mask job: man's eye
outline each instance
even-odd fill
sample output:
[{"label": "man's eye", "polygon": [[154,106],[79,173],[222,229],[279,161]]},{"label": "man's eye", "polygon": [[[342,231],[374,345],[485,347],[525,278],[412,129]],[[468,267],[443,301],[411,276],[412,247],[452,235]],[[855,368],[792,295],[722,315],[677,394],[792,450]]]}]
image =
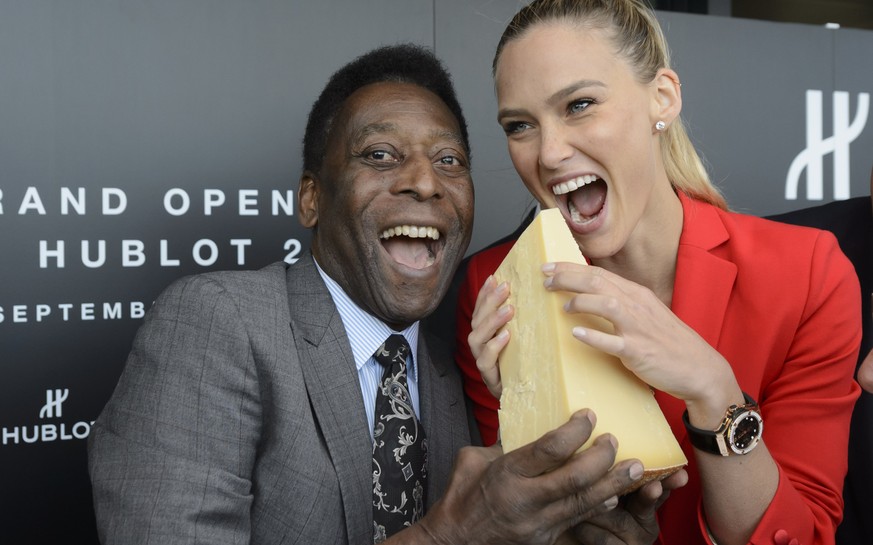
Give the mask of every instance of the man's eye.
[{"label": "man's eye", "polygon": [[453,149],[446,149],[438,153],[434,163],[435,164],[441,167],[446,167],[452,170],[463,169],[467,167],[467,161],[465,156]]},{"label": "man's eye", "polygon": [[378,161],[391,161],[396,159],[390,151],[384,150],[378,149],[380,150],[374,150],[367,152],[366,157],[373,160]]}]

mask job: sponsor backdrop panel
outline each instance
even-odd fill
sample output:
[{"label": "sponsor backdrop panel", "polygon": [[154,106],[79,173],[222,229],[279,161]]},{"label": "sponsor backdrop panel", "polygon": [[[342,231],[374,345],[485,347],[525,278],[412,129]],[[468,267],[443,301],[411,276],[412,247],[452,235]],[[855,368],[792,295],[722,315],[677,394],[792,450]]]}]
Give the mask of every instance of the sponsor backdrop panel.
[{"label": "sponsor backdrop panel", "polygon": [[[452,71],[470,124],[477,198],[473,252],[516,228],[530,199],[511,168],[496,114],[489,64],[502,27],[522,2],[515,0],[384,0],[380,1],[224,0],[81,2],[12,0],[0,5],[0,291],[0,506],[2,543],[96,543],[85,462],[84,437],[112,390],[140,319],[162,287],[178,276],[219,268],[254,268],[279,259],[291,260],[308,248],[308,238],[294,216],[294,192],[300,169],[300,143],[308,107],[330,73],[350,58],[383,42],[410,41],[433,46]],[[867,194],[873,140],[864,103],[873,88],[873,33],[660,12],[684,85],[685,115],[714,175],[735,208],[762,215],[834,200],[840,187],[851,196]],[[797,199],[786,200],[786,181],[796,161]],[[822,188],[819,196],[808,197],[807,187]]]},{"label": "sponsor backdrop panel", "polygon": [[794,157],[804,149],[804,102],[806,89],[822,90],[829,98],[833,89],[833,30],[808,25],[782,24],[727,18],[671,14],[665,21],[665,29],[673,49],[675,66],[683,82],[684,116],[689,125],[692,138],[709,166],[712,179],[723,191],[733,209],[756,214],[765,214],[800,207],[806,203],[806,193],[801,191],[801,201],[785,202],[785,175]]},{"label": "sponsor backdrop panel", "polygon": [[675,64],[683,80],[684,112],[692,137],[708,163],[714,181],[723,189],[733,209],[761,216],[869,193],[869,174],[872,163],[873,132],[867,123],[869,95],[873,87],[873,60],[868,53],[873,45],[873,33],[867,31],[670,13],[662,17],[674,54]]}]

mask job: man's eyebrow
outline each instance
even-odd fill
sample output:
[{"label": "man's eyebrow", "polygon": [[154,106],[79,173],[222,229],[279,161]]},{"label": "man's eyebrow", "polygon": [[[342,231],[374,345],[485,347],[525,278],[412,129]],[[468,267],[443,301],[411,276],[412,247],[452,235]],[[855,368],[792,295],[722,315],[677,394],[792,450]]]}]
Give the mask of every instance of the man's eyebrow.
[{"label": "man's eyebrow", "polygon": [[461,147],[466,148],[466,146],[463,140],[458,132],[450,130],[435,130],[431,132],[432,139],[441,140],[448,140],[452,142]]},{"label": "man's eyebrow", "polygon": [[351,141],[357,144],[359,143],[371,135],[376,134],[380,134],[396,132],[397,128],[395,124],[385,122],[387,123],[370,123],[356,130],[352,136]]},{"label": "man's eyebrow", "polygon": [[[397,133],[398,129],[397,125],[389,122],[383,123],[370,123],[360,128],[353,133],[351,140],[353,143],[358,144],[370,136],[376,134]],[[448,140],[459,146],[466,148],[463,139],[457,131],[446,129],[435,129],[430,132],[431,138],[435,140]]]}]

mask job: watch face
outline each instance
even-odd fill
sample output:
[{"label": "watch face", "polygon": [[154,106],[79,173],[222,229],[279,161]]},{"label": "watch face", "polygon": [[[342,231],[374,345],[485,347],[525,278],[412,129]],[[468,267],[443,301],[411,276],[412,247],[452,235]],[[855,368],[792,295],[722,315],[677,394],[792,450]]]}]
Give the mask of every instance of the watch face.
[{"label": "watch face", "polygon": [[731,450],[738,454],[745,454],[751,451],[758,443],[763,431],[763,424],[761,416],[757,412],[751,411],[746,411],[738,416],[732,423],[729,432],[729,443]]}]

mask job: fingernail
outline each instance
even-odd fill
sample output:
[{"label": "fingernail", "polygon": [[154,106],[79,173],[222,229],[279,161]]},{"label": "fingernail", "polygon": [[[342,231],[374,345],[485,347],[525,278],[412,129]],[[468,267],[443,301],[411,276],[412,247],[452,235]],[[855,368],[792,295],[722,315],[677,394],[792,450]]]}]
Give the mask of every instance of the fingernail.
[{"label": "fingernail", "polygon": [[547,288],[550,288],[553,282],[553,277],[549,276],[549,278],[548,276],[544,282],[544,286]]},{"label": "fingernail", "polygon": [[511,312],[511,308],[507,305],[507,306],[500,307],[498,310],[498,315],[500,318],[504,318],[508,316]]},{"label": "fingernail", "polygon": [[502,341],[508,338],[509,336],[509,331],[505,329],[502,329],[497,336],[498,340]]},{"label": "fingernail", "polygon": [[556,268],[556,264],[551,262],[544,264],[541,269],[544,273],[549,273],[553,272]]},{"label": "fingernail", "polygon": [[611,510],[618,506],[619,500],[617,496],[613,496],[605,501],[604,505],[607,510]]},{"label": "fingernail", "polygon": [[641,463],[634,463],[629,469],[629,475],[631,479],[635,481],[639,479],[644,475],[644,469]]},{"label": "fingernail", "polygon": [[504,281],[497,286],[497,290],[498,294],[503,295],[508,293],[509,289],[508,283]]},{"label": "fingernail", "polygon": [[577,326],[572,329],[572,335],[577,338],[583,338],[586,336],[587,332],[585,328]]}]

